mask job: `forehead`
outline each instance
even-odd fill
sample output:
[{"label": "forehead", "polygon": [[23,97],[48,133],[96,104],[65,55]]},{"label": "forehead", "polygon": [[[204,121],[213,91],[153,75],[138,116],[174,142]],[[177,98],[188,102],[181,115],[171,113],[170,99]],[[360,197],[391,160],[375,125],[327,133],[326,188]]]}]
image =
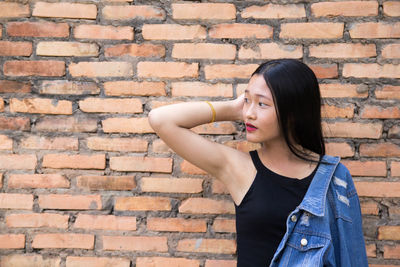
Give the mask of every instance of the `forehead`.
[{"label": "forehead", "polygon": [[264,96],[268,98],[272,99],[272,96],[270,90],[265,81],[262,75],[254,75],[250,79],[245,92],[252,95],[259,95]]}]

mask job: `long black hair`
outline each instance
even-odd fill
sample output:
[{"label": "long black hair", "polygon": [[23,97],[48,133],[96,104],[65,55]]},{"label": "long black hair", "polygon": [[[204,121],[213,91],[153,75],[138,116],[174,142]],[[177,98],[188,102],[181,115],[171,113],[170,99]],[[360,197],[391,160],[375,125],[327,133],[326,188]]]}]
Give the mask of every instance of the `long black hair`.
[{"label": "long black hair", "polygon": [[272,94],[280,128],[286,142],[290,150],[299,158],[309,161],[315,161],[310,154],[299,148],[296,144],[305,149],[321,155],[325,155],[325,145],[322,131],[321,120],[321,99],[319,87],[317,79],[313,71],[305,64],[300,61],[293,59],[279,59],[269,61],[262,64],[257,68],[251,76],[256,75],[262,75]]}]

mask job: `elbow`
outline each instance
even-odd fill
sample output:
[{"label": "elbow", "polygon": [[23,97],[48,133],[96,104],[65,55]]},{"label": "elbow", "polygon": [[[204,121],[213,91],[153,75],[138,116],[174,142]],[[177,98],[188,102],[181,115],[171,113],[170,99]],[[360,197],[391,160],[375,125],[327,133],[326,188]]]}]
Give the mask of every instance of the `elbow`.
[{"label": "elbow", "polygon": [[154,109],[150,111],[148,115],[148,119],[149,123],[153,130],[157,131],[158,128],[160,124],[159,112],[156,110]]}]

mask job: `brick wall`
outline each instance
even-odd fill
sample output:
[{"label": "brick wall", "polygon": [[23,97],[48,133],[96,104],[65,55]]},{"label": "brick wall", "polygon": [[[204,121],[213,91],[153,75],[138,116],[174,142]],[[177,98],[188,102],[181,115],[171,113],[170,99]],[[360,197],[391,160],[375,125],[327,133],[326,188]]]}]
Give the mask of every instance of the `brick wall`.
[{"label": "brick wall", "polygon": [[[329,153],[341,156],[353,175],[361,200],[368,255],[371,266],[400,266],[400,41],[400,1],[346,1],[342,2],[289,0],[261,1],[209,1],[196,2],[111,0],[61,1],[46,2],[21,0],[0,3],[0,234],[0,266],[136,266],[235,267],[234,206],[224,187],[205,173],[174,154],[157,137],[147,122],[147,113],[154,107],[181,101],[231,99],[243,91],[249,76],[259,63],[269,59],[286,57],[300,59],[312,67],[320,81],[323,100],[323,123]],[[243,126],[230,122],[222,122],[193,129],[211,139],[245,151],[256,147],[243,141]]]}]

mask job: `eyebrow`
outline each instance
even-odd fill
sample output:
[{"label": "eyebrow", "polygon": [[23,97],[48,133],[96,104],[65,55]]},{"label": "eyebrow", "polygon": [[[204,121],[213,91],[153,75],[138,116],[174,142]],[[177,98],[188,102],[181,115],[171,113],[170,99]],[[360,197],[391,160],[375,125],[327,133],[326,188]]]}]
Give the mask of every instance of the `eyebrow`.
[{"label": "eyebrow", "polygon": [[[269,100],[271,100],[268,96],[260,94],[255,94],[256,96],[265,98]],[[246,89],[244,92],[247,93],[249,93],[249,90]]]}]

